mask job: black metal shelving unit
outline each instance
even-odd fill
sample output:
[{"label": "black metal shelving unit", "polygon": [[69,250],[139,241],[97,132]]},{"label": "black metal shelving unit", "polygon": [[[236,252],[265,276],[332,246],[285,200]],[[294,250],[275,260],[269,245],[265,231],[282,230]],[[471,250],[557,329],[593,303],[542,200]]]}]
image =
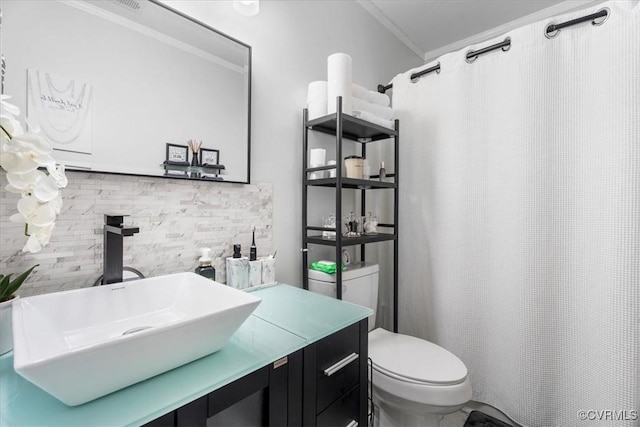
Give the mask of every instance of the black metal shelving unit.
[{"label": "black metal shelving unit", "polygon": [[[336,98],[336,112],[313,120],[308,120],[308,109],[303,109],[302,208],[302,273],[304,289],[308,289],[308,244],[335,246],[336,265],[340,265],[342,258],[342,249],[347,246],[360,245],[361,262],[365,260],[365,245],[370,243],[393,241],[393,324],[394,332],[398,331],[398,204],[399,121],[395,120],[395,129],[389,129],[343,113],[341,96]],[[342,237],[342,194],[344,189],[352,189],[361,192],[361,216],[366,215],[366,191],[392,189],[394,196],[393,223],[379,223],[378,227],[393,231],[374,235],[362,235],[358,237]],[[360,145],[362,157],[366,157],[367,143],[392,140],[394,145],[393,173],[385,175],[393,181],[373,180],[380,177],[374,175],[368,180],[343,177],[343,140],[352,141]],[[336,229],[308,225],[308,187],[324,187],[335,188]],[[336,137],[336,165],[308,168],[309,153],[308,138],[309,129],[334,136]],[[336,177],[310,180],[308,174],[313,172],[336,169]],[[336,239],[327,239],[317,232],[335,231]],[[342,271],[339,267],[336,271],[336,284],[342,283]],[[336,287],[337,298],[342,300],[342,285]]]}]

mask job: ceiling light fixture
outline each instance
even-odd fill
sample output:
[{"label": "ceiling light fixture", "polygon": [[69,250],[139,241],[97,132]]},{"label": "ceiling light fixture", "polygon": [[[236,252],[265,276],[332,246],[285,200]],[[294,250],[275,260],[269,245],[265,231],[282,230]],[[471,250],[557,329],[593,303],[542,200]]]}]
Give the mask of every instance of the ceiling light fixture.
[{"label": "ceiling light fixture", "polygon": [[258,14],[259,10],[259,0],[234,0],[233,5],[234,9],[239,13],[246,16],[254,16]]}]

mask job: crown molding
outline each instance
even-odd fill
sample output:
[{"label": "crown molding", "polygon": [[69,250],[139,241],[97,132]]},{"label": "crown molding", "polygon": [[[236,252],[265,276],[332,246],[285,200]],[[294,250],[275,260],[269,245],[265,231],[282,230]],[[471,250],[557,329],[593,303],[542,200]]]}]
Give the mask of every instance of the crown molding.
[{"label": "crown molding", "polygon": [[391,32],[416,55],[423,61],[425,57],[425,51],[422,49],[409,37],[391,20],[376,6],[372,2],[371,0],[355,0],[358,4],[368,12],[385,27]]}]

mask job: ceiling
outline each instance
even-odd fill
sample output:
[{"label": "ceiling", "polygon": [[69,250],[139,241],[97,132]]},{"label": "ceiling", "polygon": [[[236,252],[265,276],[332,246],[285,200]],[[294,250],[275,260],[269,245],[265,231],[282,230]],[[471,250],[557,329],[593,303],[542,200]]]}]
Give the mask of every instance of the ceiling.
[{"label": "ceiling", "polygon": [[461,48],[470,43],[470,37],[484,33],[488,38],[499,34],[488,34],[497,27],[503,32],[531,22],[583,6],[590,1],[576,0],[563,1],[559,0],[357,0],[361,5],[397,36],[420,57],[427,60],[449,51]]}]

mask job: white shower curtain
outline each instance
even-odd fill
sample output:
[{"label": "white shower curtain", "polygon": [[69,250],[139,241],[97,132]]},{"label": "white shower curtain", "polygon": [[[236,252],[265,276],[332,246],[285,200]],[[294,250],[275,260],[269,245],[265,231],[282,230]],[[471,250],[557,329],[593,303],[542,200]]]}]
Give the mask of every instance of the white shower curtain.
[{"label": "white shower curtain", "polygon": [[[511,49],[485,54],[469,65],[464,53],[502,41],[504,36],[439,58],[442,69],[412,82],[408,79],[415,69],[393,79],[393,103],[401,128],[400,185],[400,236],[399,331],[428,339],[459,355],[470,371],[474,400],[495,406],[525,426],[638,426],[640,390],[640,7],[637,1],[613,1],[520,28],[505,35],[511,38]],[[611,11],[604,25],[583,24],[563,29],[557,37],[548,40],[544,35],[545,26],[593,13],[605,7]]]}]

